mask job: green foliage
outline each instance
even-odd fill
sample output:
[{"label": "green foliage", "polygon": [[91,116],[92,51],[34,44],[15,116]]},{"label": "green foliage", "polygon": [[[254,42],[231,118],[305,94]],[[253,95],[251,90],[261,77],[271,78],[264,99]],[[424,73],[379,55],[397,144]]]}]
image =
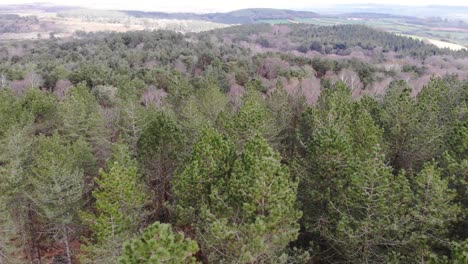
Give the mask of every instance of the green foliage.
[{"label": "green foliage", "polygon": [[379,120],[384,130],[384,141],[386,144],[386,156],[397,171],[402,168],[411,169],[415,159],[413,151],[415,148],[414,136],[418,133],[417,123],[418,124],[417,115],[417,108],[415,100],[410,95],[411,89],[407,84],[402,81],[392,83],[389,87],[383,100],[382,109]]},{"label": "green foliage", "polygon": [[21,102],[14,94],[11,90],[4,88],[0,88],[0,120],[3,120],[0,124],[0,138],[2,138],[9,129],[14,126],[21,126],[25,123],[32,119],[32,114],[24,110]]},{"label": "green foliage", "polygon": [[181,217],[191,216],[195,221],[195,227],[200,237],[205,237],[200,242],[210,261],[227,262],[237,261],[241,263],[262,262],[278,262],[288,243],[297,237],[298,227],[296,222],[302,213],[295,209],[297,182],[291,179],[288,170],[280,163],[278,154],[270,148],[263,138],[255,136],[246,143],[242,154],[236,155],[232,144],[216,132],[212,130],[204,130],[201,135],[200,141],[195,145],[193,154],[188,164],[182,172],[175,180],[174,192],[177,199],[177,208]]},{"label": "green foliage", "polygon": [[104,107],[111,107],[115,105],[116,103],[117,97],[116,99],[117,93],[117,88],[112,86],[101,85],[97,85],[99,86],[96,86],[91,89],[91,93],[96,97],[96,99],[99,103],[101,105]]},{"label": "green foliage", "polygon": [[54,130],[57,123],[57,116],[58,112],[56,98],[52,94],[37,88],[32,88],[27,90],[21,98],[20,104],[25,111],[33,116],[34,120],[34,126],[37,133],[49,133]]},{"label": "green foliage", "polygon": [[[450,132],[448,133],[447,142],[447,146],[448,150],[443,154],[442,159],[441,166],[443,169],[443,175],[449,180],[449,184],[452,189],[456,191],[457,195],[455,200],[459,203],[462,209],[462,214],[458,222],[454,227],[452,232],[454,237],[458,239],[462,239],[468,236],[468,209],[468,197],[467,193],[468,189],[468,180],[465,176],[468,175],[468,122],[466,121],[455,121]],[[462,114],[462,120],[464,119]]]},{"label": "green foliage", "polygon": [[194,92],[193,87],[187,78],[179,73],[175,72],[172,72],[168,77],[167,84],[164,84],[161,88],[165,90],[170,94],[169,98],[173,103],[175,106],[179,106],[181,104],[181,100]]},{"label": "green foliage", "polygon": [[236,113],[223,112],[219,118],[217,124],[227,135],[232,138],[234,142],[240,146],[256,135],[260,135],[272,143],[276,142],[278,140],[277,136],[281,128],[276,126],[274,117],[268,108],[264,100],[259,92],[252,90],[248,90],[243,98],[243,103]]},{"label": "green foliage", "polygon": [[67,142],[57,135],[48,137],[42,136],[38,137],[34,145],[34,149],[31,156],[33,160],[30,169],[30,179],[31,189],[28,196],[37,209],[37,214],[47,219],[49,226],[47,231],[55,233],[54,239],[62,239],[66,246],[68,261],[71,261],[71,256],[69,242],[69,231],[72,225],[77,223],[77,214],[83,203],[82,197],[84,192],[85,177],[84,176],[84,168],[93,162],[94,157],[92,156],[90,148],[86,142],[82,140],[78,140],[72,143]]},{"label": "green foliage", "polygon": [[51,221],[63,226],[72,223],[78,210],[81,206],[81,200],[84,189],[84,169],[88,164],[93,163],[93,158],[89,145],[82,140],[78,140],[72,143],[68,143],[56,134],[50,137],[40,136],[34,146],[34,150],[32,154],[33,162],[31,168],[31,183],[33,186],[33,191],[29,194],[41,213]]},{"label": "green foliage", "polygon": [[93,137],[95,132],[99,125],[99,117],[97,111],[97,104],[95,99],[89,92],[88,88],[82,84],[78,84],[76,87],[69,91],[65,99],[60,102],[59,109],[62,122],[59,132],[65,136],[72,140],[82,137],[89,139]]},{"label": "green foliage", "polygon": [[[73,249],[73,242],[83,235],[82,263],[117,263],[120,255],[123,263],[193,262],[197,244],[172,231],[171,225],[155,223],[138,237],[139,230],[156,221],[174,224],[201,247],[196,260],[214,263],[464,263],[468,224],[467,196],[468,154],[467,112],[468,82],[460,80],[464,61],[455,58],[468,56],[466,51],[441,50],[418,41],[359,26],[319,27],[295,24],[278,26],[262,25],[237,26],[198,34],[181,34],[167,31],[111,33],[78,33],[78,38],[44,41],[0,42],[0,194],[0,263],[37,263],[47,250],[46,263],[53,248]],[[402,81],[393,81],[387,89],[383,84],[414,72],[422,76],[408,81],[415,84],[433,73],[439,75],[452,70],[455,74],[431,79],[421,90]],[[271,11],[249,10],[236,13],[249,16]],[[312,57],[289,51],[320,52]],[[64,250],[69,263],[73,258],[73,250]],[[350,81],[351,90],[338,79]],[[393,67],[396,58],[404,68]],[[321,92],[318,101],[307,105]],[[54,263],[66,257],[56,255]]]},{"label": "green foliage", "polygon": [[272,142],[272,146],[279,151],[284,161],[285,160],[292,160],[295,158],[295,154],[300,145],[297,139],[296,131],[300,124],[300,117],[306,106],[305,98],[302,95],[298,94],[289,95],[280,81],[275,89],[266,100],[267,107],[272,116],[273,120],[275,120],[274,124],[275,128],[278,132],[276,142]]},{"label": "green foliage", "polygon": [[79,82],[84,82],[86,86],[93,87],[99,85],[104,85],[110,81],[111,75],[111,69],[102,63],[90,61],[92,62],[82,63],[72,72],[71,72],[69,77],[72,82],[76,84],[81,83]]},{"label": "green foliage", "polygon": [[[211,129],[203,129],[200,134],[200,138],[194,146],[188,163],[183,171],[175,177],[173,191],[177,201],[177,209],[179,216],[179,223],[187,224],[196,219],[196,215],[200,210],[202,205],[209,203],[209,186],[216,184],[216,180],[223,180],[222,176],[227,174],[235,158],[235,153],[233,144]],[[193,199],[196,194],[200,194],[197,199]]]},{"label": "green foliage", "polygon": [[68,75],[68,71],[62,66],[64,65],[59,65],[61,66],[57,66],[47,72],[46,72],[44,80],[44,85],[49,88],[54,88],[57,82],[57,81],[67,79]]},{"label": "green foliage", "polygon": [[440,157],[444,150],[445,146],[445,138],[449,130],[450,124],[454,118],[452,110],[454,106],[449,97],[449,93],[448,88],[441,79],[433,78],[421,91],[415,99],[410,96],[411,90],[403,81],[396,82],[390,85],[384,98],[382,109],[380,113],[380,121],[385,132],[384,139],[387,145],[387,154],[390,161],[396,170],[401,169],[405,169],[418,171],[422,166],[424,162]]},{"label": "green foliage", "polygon": [[468,241],[466,240],[459,243],[455,242],[454,242],[452,246],[453,249],[452,250],[451,262],[450,263],[456,264],[460,264],[468,262]]},{"label": "green foliage", "polygon": [[[427,165],[419,174],[412,176],[401,173],[396,176],[392,175],[392,168],[386,165],[380,146],[382,131],[375,124],[368,110],[368,102],[364,101],[352,102],[349,92],[345,86],[339,84],[332,89],[327,90],[322,94],[316,107],[310,109],[304,113],[301,135],[306,145],[306,155],[302,161],[303,167],[301,187],[299,195],[303,204],[304,215],[303,219],[305,228],[323,239],[314,241],[324,252],[319,251],[319,256],[337,261],[347,261],[355,263],[382,263],[390,259],[404,261],[412,263],[421,259],[428,261],[438,247],[447,246],[448,241],[440,238],[446,237],[449,225],[455,220],[459,212],[458,206],[453,203],[454,193],[448,187],[448,182],[440,177],[440,171],[433,166]],[[396,95],[389,92],[392,96],[399,97],[400,105],[388,106],[383,114],[394,113],[389,110],[398,110],[399,114],[408,113],[407,104],[415,106],[407,91],[400,87],[392,89],[400,89]],[[403,117],[395,121],[404,121]]]},{"label": "green foliage", "polygon": [[120,254],[122,243],[133,236],[136,232],[139,224],[144,214],[143,207],[147,199],[144,188],[139,181],[136,164],[131,158],[122,155],[121,148],[117,148],[118,153],[114,156],[115,162],[109,165],[108,172],[101,170],[99,176],[96,180],[99,188],[92,192],[92,196],[96,201],[93,206],[95,212],[82,212],[81,217],[82,221],[86,224],[93,233],[94,241],[82,248],[87,253],[83,256],[90,261],[110,263],[115,263],[117,256]]},{"label": "green foliage", "polygon": [[28,205],[28,200],[27,196],[30,191],[30,186],[29,175],[26,168],[29,163],[32,146],[32,140],[30,136],[32,129],[30,125],[23,127],[16,127],[12,126],[7,132],[0,137],[0,232],[0,252],[2,257],[2,261],[6,261],[9,263],[23,263],[19,256],[21,251],[28,248],[23,238],[28,235],[25,223],[26,221],[26,209]]},{"label": "green foliage", "polygon": [[397,238],[404,237],[409,230],[405,226],[409,219],[404,213],[411,203],[407,181],[403,176],[394,177],[391,172],[391,168],[385,165],[377,147],[367,159],[352,161],[353,171],[348,175],[340,175],[342,179],[337,181],[335,197],[331,198],[327,206],[328,214],[321,216],[323,223],[316,226],[321,235],[325,237],[333,247],[338,250],[342,258],[354,263],[383,263],[389,251],[407,247],[408,242]]},{"label": "green foliage", "polygon": [[219,114],[223,111],[227,109],[228,99],[226,95],[222,93],[218,86],[210,82],[202,82],[203,87],[200,87],[194,95],[187,99],[180,112],[181,116],[184,121],[185,125],[196,133],[205,125],[214,125]]},{"label": "green foliage", "polygon": [[[330,27],[324,26],[317,27],[304,24],[293,24],[290,26],[292,30],[288,37],[296,42],[309,43],[318,43],[322,44],[322,50],[327,53],[343,54],[343,50],[345,50],[349,47],[358,47],[367,50],[373,50],[377,48],[382,48],[383,52],[393,51],[399,53],[416,57],[424,57],[436,54],[452,53],[450,51],[434,47],[436,46],[426,45],[423,41],[411,38],[404,37],[380,30],[372,29],[363,25],[334,25]],[[460,52],[460,54],[465,54],[465,52]]]},{"label": "green foliage", "polygon": [[20,202],[18,196],[23,197],[28,193],[29,180],[27,171],[27,167],[30,161],[30,155],[32,147],[32,140],[30,136],[32,130],[31,125],[22,127],[14,127],[13,125],[1,139],[0,150],[0,174],[1,178],[0,185],[0,190],[4,199],[8,200],[7,204],[14,202],[16,198]]},{"label": "green foliage", "polygon": [[185,263],[196,263],[195,259],[193,256],[198,250],[198,246],[196,242],[189,239],[184,238],[184,235],[180,233],[174,233],[170,224],[163,224],[156,222],[145,229],[142,234],[138,237],[125,243],[123,252],[118,262],[124,264],[149,263],[170,263],[174,264]]},{"label": "green foliage", "polygon": [[414,178],[410,178],[411,186],[413,193],[413,202],[410,209],[410,214],[412,217],[414,226],[411,247],[413,250],[407,253],[416,259],[428,259],[432,253],[431,246],[438,246],[442,245],[447,246],[448,242],[440,238],[446,237],[449,226],[456,220],[461,208],[456,204],[452,203],[455,197],[455,191],[448,189],[448,181],[442,178],[440,170],[436,168],[434,164],[425,164],[421,172],[414,176]]},{"label": "green foliage", "polygon": [[154,191],[154,203],[156,214],[160,217],[167,217],[167,212],[165,203],[171,195],[170,187],[172,176],[180,161],[183,157],[185,148],[184,143],[186,139],[176,119],[167,112],[156,110],[148,115],[146,120],[147,124],[142,131],[141,135],[137,143],[137,150],[138,158],[142,165],[147,186]]},{"label": "green foliage", "polygon": [[267,88],[263,86],[261,81],[258,79],[254,79],[249,81],[245,84],[246,90],[252,91],[253,94],[254,90],[256,92],[265,93],[267,92]]},{"label": "green foliage", "polygon": [[146,124],[146,120],[148,113],[144,107],[134,100],[130,99],[119,101],[117,108],[119,112],[119,117],[117,121],[117,126],[121,134],[121,140],[127,144],[132,152],[135,153],[137,148],[137,143],[141,135],[142,131]]}]

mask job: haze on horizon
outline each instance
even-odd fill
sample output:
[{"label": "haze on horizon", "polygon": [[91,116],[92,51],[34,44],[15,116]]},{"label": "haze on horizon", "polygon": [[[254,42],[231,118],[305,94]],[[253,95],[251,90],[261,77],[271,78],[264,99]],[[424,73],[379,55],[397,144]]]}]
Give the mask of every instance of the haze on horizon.
[{"label": "haze on horizon", "polygon": [[403,0],[395,0],[390,3],[384,0],[357,0],[353,1],[339,0],[331,0],[326,3],[315,4],[308,0],[282,1],[277,1],[259,0],[255,1],[245,0],[241,0],[221,3],[216,0],[200,0],[196,1],[186,0],[179,0],[170,2],[164,1],[159,2],[148,0],[134,0],[130,2],[122,0],[70,0],[65,3],[60,0],[33,1],[29,0],[0,0],[0,5],[9,4],[19,4],[40,2],[49,3],[57,5],[63,5],[102,9],[123,10],[165,11],[168,12],[223,12],[246,8],[275,8],[305,10],[316,10],[324,8],[330,8],[335,5],[352,4],[374,4],[393,5],[416,6],[438,5],[451,6],[468,6],[468,2],[461,0],[449,0],[445,1],[435,0],[416,0],[411,2]]}]

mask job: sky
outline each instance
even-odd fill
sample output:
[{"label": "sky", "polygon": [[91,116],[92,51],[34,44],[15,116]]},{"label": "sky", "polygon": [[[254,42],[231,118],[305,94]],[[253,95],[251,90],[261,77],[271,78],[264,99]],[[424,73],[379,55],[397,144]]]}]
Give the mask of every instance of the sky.
[{"label": "sky", "polygon": [[194,12],[215,11],[230,11],[243,8],[265,7],[272,8],[297,9],[312,9],[317,6],[324,7],[336,4],[367,3],[390,4],[403,5],[417,5],[421,6],[428,5],[441,5],[464,6],[468,6],[468,0],[394,0],[390,2],[387,0],[328,0],[317,5],[313,0],[292,0],[288,1],[282,0],[193,0],[130,0],[66,0],[40,0],[36,1],[32,0],[0,0],[0,4],[15,4],[37,2],[45,2],[63,5],[70,5],[93,8],[110,9],[140,10],[153,11],[190,11]]}]

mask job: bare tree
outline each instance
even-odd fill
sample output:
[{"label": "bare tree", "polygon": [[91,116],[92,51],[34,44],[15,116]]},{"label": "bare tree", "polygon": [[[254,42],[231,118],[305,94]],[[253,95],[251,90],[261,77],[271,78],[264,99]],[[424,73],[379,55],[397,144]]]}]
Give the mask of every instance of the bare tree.
[{"label": "bare tree", "polygon": [[0,73],[0,88],[6,87],[8,83],[8,81],[6,75],[4,73]]}]

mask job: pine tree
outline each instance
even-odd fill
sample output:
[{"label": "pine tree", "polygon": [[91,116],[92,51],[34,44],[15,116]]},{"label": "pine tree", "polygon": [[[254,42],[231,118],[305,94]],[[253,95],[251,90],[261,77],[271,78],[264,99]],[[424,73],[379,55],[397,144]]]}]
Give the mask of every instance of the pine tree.
[{"label": "pine tree", "polygon": [[119,101],[117,111],[119,111],[119,117],[117,125],[121,134],[121,139],[129,145],[131,151],[135,154],[137,150],[137,142],[140,137],[145,124],[146,119],[145,119],[147,111],[140,103],[133,98],[128,99]]},{"label": "pine tree", "polygon": [[171,180],[174,172],[180,160],[183,156],[185,148],[184,143],[186,139],[176,119],[168,113],[163,111],[155,110],[147,116],[147,123],[142,132],[137,144],[137,150],[138,158],[142,165],[146,182],[149,187],[154,193],[154,203],[155,207],[152,214],[159,219],[167,219],[169,215],[165,203],[170,200],[172,196],[171,191]]},{"label": "pine tree", "polygon": [[415,147],[414,139],[418,132],[418,124],[416,102],[411,96],[411,89],[404,81],[392,82],[386,92],[383,102],[382,109],[379,121],[384,131],[384,141],[386,144],[386,156],[397,173],[401,169],[412,169],[415,161],[415,157],[413,151]]},{"label": "pine tree", "polygon": [[[173,186],[174,197],[175,195],[179,223],[184,224],[190,224],[190,222],[197,219],[202,205],[209,203],[209,189],[217,180],[221,181],[229,172],[235,159],[235,152],[233,144],[224,138],[218,133],[212,129],[205,128],[201,131],[199,140],[194,146],[188,163],[180,173],[175,176]],[[193,196],[198,194],[197,200]]]},{"label": "pine tree", "polygon": [[202,82],[203,86],[194,94],[186,100],[180,111],[181,118],[186,126],[187,127],[194,132],[191,133],[198,133],[201,128],[206,125],[215,125],[219,113],[227,108],[228,103],[228,99],[225,94],[223,94],[217,85],[208,81]]},{"label": "pine tree", "polygon": [[[339,84],[332,89],[324,90],[319,99],[317,107],[307,109],[303,114],[301,122],[299,141],[302,142],[304,155],[300,162],[304,171],[300,174],[301,180],[299,196],[303,206],[304,217],[303,218],[305,227],[310,230],[313,230],[315,225],[327,211],[329,201],[333,199],[339,191],[337,181],[347,181],[346,177],[351,169],[349,164],[351,157],[358,153],[353,151],[352,146],[353,143],[350,129],[352,117],[352,109],[351,94],[344,84]],[[368,134],[359,136],[371,136]]]},{"label": "pine tree", "polygon": [[452,239],[463,240],[468,237],[468,178],[465,176],[468,175],[468,122],[466,118],[468,108],[465,106],[461,106],[459,110],[461,120],[455,121],[447,135],[446,142],[446,147],[447,149],[442,156],[441,165],[443,177],[449,180],[449,185],[451,189],[455,190],[457,195],[455,201],[461,205],[462,213],[458,222],[454,227],[451,233]]},{"label": "pine tree", "polygon": [[94,137],[93,133],[97,127],[99,118],[97,111],[97,107],[98,105],[95,98],[84,84],[80,83],[69,91],[64,99],[60,103],[59,108],[60,115],[62,120],[62,124],[59,130],[65,136],[72,140],[80,137],[89,138]]},{"label": "pine tree", "polygon": [[175,179],[174,191],[176,195],[177,207],[180,215],[195,219],[194,226],[197,232],[197,237],[204,238],[199,241],[202,247],[202,251],[208,256],[209,261],[246,263],[259,262],[274,263],[283,259],[286,246],[297,237],[298,229],[297,221],[301,214],[295,207],[296,199],[297,182],[291,179],[289,172],[280,162],[280,157],[261,137],[255,136],[245,144],[243,153],[236,155],[232,144],[216,132],[212,130],[203,130],[200,140],[195,146],[190,161],[180,175]]},{"label": "pine tree", "polygon": [[417,97],[417,134],[413,135],[414,149],[412,150],[414,158],[414,168],[418,170],[421,168],[424,163],[440,157],[444,150],[444,139],[448,133],[449,123],[451,123],[453,118],[452,109],[449,109],[453,106],[448,102],[449,88],[439,79],[433,78],[421,90]]},{"label": "pine tree", "polygon": [[452,243],[452,249],[451,262],[449,263],[456,264],[460,264],[467,263],[468,261],[468,239],[457,243],[459,242],[456,242]]},{"label": "pine tree", "polygon": [[108,171],[101,170],[96,182],[99,188],[93,191],[92,195],[95,200],[94,208],[93,212],[82,212],[81,217],[82,221],[87,225],[92,232],[93,236],[93,240],[87,245],[83,247],[85,261],[93,263],[115,263],[121,251],[123,242],[132,237],[137,231],[138,227],[144,216],[143,206],[147,199],[144,187],[139,181],[140,179],[135,161],[128,156],[128,148],[123,156],[121,151],[117,151],[121,154],[116,154],[112,163],[108,165]]},{"label": "pine tree", "polygon": [[[413,263],[417,261],[429,261],[437,246],[448,246],[448,241],[441,238],[446,237],[450,222],[455,220],[459,211],[457,205],[453,203],[454,195],[448,188],[447,181],[440,178],[440,172],[433,166],[426,166],[421,173],[414,176],[403,173],[393,176],[391,168],[386,165],[379,145],[381,133],[366,110],[362,108],[358,102],[353,105],[351,115],[345,113],[339,114],[332,109],[322,108],[320,103],[309,119],[309,127],[315,127],[307,144],[308,155],[304,161],[305,167],[300,193],[305,215],[303,219],[305,227],[308,231],[320,235],[315,243],[325,249],[319,256],[330,261],[343,261],[355,263],[380,263],[400,261]],[[329,106],[345,100],[331,96],[323,99]],[[351,120],[345,121],[345,117]],[[339,124],[334,123],[339,120]]]},{"label": "pine tree", "polygon": [[14,126],[19,127],[28,123],[34,119],[32,115],[25,110],[21,104],[21,102],[10,89],[4,88],[0,88],[0,120],[3,120],[0,124],[0,139],[4,137],[8,130]]},{"label": "pine tree", "polygon": [[397,172],[400,169],[419,171],[424,163],[440,157],[444,150],[444,138],[447,134],[449,125],[453,119],[452,108],[455,106],[450,101],[448,97],[450,93],[448,88],[441,79],[433,78],[421,91],[416,98],[411,98],[411,89],[402,81],[392,83],[389,87],[385,95],[380,116],[380,122],[385,132],[384,139],[387,144],[387,156]]},{"label": "pine tree", "polygon": [[414,261],[424,262],[431,258],[435,253],[436,248],[442,246],[448,246],[449,242],[446,238],[450,226],[457,218],[461,208],[453,202],[456,195],[454,191],[449,189],[447,180],[441,177],[441,171],[433,164],[428,163],[424,165],[421,171],[410,179],[412,192],[412,204],[409,213],[412,218],[413,225],[411,241],[407,255]]},{"label": "pine tree", "polygon": [[163,224],[156,222],[145,229],[138,237],[126,242],[124,246],[123,252],[119,259],[119,263],[124,264],[129,264],[146,263],[150,264],[168,263],[172,264],[187,263],[196,263],[194,255],[198,250],[198,246],[196,242],[189,239],[186,239],[182,233],[174,233],[170,224]]},{"label": "pine tree", "polygon": [[299,142],[297,140],[296,131],[298,128],[301,114],[304,110],[305,106],[305,97],[301,94],[297,93],[292,95],[289,95],[282,85],[281,81],[278,81],[277,86],[267,99],[266,102],[269,110],[272,114],[275,121],[275,125],[278,131],[278,144],[272,145],[281,152],[280,153],[285,160],[294,160],[296,152],[299,146]]},{"label": "pine tree", "polygon": [[[81,138],[85,139],[93,148],[96,156],[98,160],[105,160],[109,151],[107,148],[108,142],[103,141],[109,137],[109,132],[104,125],[104,121],[99,114],[98,104],[93,96],[85,85],[81,83],[69,91],[64,99],[59,104],[59,112],[61,123],[58,132],[66,138],[71,141]],[[95,173],[93,168],[87,168],[86,174],[91,175],[96,175],[97,169]]]},{"label": "pine tree", "polygon": [[231,137],[237,145],[241,146],[257,134],[268,140],[268,142],[275,145],[279,143],[278,135],[281,129],[282,128],[276,126],[276,121],[273,115],[269,110],[262,96],[259,92],[252,89],[247,89],[242,99],[242,104],[238,110],[234,113],[232,113],[225,111],[221,113],[217,123],[217,127],[220,127],[222,131]]},{"label": "pine tree", "polygon": [[378,147],[364,159],[356,159],[351,161],[353,170],[346,179],[337,181],[337,189],[339,190],[327,205],[328,213],[321,216],[321,223],[316,226],[321,235],[326,239],[343,259],[352,263],[385,263],[389,255],[408,246],[410,241],[402,239],[410,231],[408,223],[410,219],[406,213],[412,202],[408,183],[404,175],[393,176],[391,168],[384,164],[384,159]]},{"label": "pine tree", "polygon": [[20,98],[19,102],[23,109],[25,111],[31,115],[34,122],[34,133],[37,134],[41,133],[48,134],[52,132],[57,128],[58,120],[59,120],[58,116],[57,101],[56,97],[52,94],[46,91],[41,90],[38,88],[31,88],[24,93]]},{"label": "pine tree", "polygon": [[90,147],[82,140],[78,140],[71,144],[65,141],[56,134],[50,137],[40,136],[35,144],[33,154],[32,152],[33,163],[31,167],[31,177],[32,191],[29,195],[31,199],[38,209],[41,216],[45,218],[50,226],[49,231],[53,233],[55,237],[62,239],[65,245],[68,263],[72,263],[72,258],[69,244],[70,238],[70,231],[73,231],[72,225],[76,223],[78,211],[82,204],[82,197],[84,190],[84,176],[83,169],[87,163],[91,163],[92,156]]},{"label": "pine tree", "polygon": [[34,232],[29,213],[30,207],[30,201],[28,197],[31,187],[29,179],[29,174],[26,169],[30,161],[30,155],[32,148],[32,139],[30,135],[33,130],[32,125],[27,125],[24,127],[18,127],[12,126],[4,133],[0,139],[0,226],[0,259],[5,263],[21,263],[25,260],[20,259],[21,253],[28,252],[30,261],[35,261],[37,249],[33,240]]}]

